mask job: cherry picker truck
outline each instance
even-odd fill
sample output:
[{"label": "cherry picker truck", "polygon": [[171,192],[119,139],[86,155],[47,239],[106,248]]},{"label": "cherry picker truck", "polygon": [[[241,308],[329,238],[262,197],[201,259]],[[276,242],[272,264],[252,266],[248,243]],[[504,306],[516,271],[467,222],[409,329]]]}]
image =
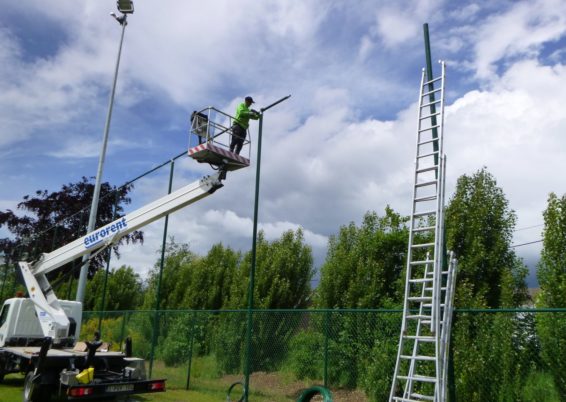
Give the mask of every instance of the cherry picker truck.
[{"label": "cherry picker truck", "polygon": [[123,395],[165,391],[165,379],[147,379],[144,360],[131,356],[131,343],[126,345],[126,353],[105,350],[98,338],[94,342],[76,343],[80,335],[82,304],[76,301],[58,300],[46,276],[67,263],[88,253],[99,252],[118,241],[122,237],[160,218],[212,194],[223,185],[220,179],[220,172],[203,178],[153,202],[62,247],[49,253],[44,253],[37,262],[18,262],[28,293],[28,298],[12,298],[5,301],[0,312],[0,382],[7,373],[21,372],[25,374],[23,402],[43,402],[49,400],[51,395],[65,396],[69,400],[95,399]]},{"label": "cherry picker truck", "polygon": [[[188,156],[200,163],[208,163],[217,173],[198,180],[78,239],[52,252],[43,254],[37,262],[20,261],[19,265],[28,293],[28,298],[12,298],[5,301],[0,312],[0,383],[6,373],[25,373],[23,402],[43,402],[49,400],[50,395],[66,396],[67,400],[84,400],[134,394],[165,391],[165,379],[147,379],[144,360],[131,356],[131,342],[126,342],[125,353],[110,351],[97,338],[92,342],[78,343],[82,316],[82,304],[77,301],[58,300],[46,276],[66,264],[88,253],[99,252],[117,242],[124,236],[175,211],[206,197],[222,187],[228,171],[234,171],[250,166],[249,151],[252,142],[247,138],[244,144],[248,150],[248,159],[227,149],[231,139],[234,117],[213,107],[206,107],[191,118]],[[190,143],[198,138],[198,144]]]}]

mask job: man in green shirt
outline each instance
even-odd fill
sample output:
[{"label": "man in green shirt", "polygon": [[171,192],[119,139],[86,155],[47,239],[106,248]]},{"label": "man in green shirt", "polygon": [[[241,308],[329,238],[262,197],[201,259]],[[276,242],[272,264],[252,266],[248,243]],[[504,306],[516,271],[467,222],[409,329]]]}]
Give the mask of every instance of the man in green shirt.
[{"label": "man in green shirt", "polygon": [[239,154],[242,148],[247,132],[249,125],[249,119],[257,120],[261,116],[258,112],[252,109],[249,109],[254,102],[252,97],[247,96],[244,102],[238,105],[232,128],[232,137],[230,145],[230,151]]}]

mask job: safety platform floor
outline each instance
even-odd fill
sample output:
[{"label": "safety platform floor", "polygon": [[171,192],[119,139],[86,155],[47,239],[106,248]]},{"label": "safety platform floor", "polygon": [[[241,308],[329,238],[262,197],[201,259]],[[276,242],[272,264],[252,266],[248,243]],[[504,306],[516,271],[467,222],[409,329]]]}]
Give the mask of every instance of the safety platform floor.
[{"label": "safety platform floor", "polygon": [[227,171],[232,171],[247,167],[250,165],[249,159],[228,150],[222,147],[213,144],[209,142],[192,147],[188,151],[188,155],[199,162],[204,163],[209,163],[216,166],[224,165]]}]

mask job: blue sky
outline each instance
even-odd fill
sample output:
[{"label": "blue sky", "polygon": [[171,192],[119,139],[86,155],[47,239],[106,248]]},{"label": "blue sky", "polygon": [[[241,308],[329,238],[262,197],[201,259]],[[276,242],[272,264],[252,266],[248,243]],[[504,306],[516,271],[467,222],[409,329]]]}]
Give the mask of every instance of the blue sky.
[{"label": "blue sky", "polygon": [[[264,122],[260,222],[269,239],[278,237],[283,230],[302,227],[319,264],[324,258],[328,237],[350,221],[359,222],[367,210],[382,212],[387,203],[400,213],[409,213],[419,79],[424,60],[422,24],[429,22],[433,57],[447,62],[446,152],[448,156],[447,194],[452,194],[457,178],[486,166],[502,187],[518,217],[515,244],[540,239],[542,213],[549,192],[563,193],[565,187],[566,71],[565,66],[566,2],[557,0],[511,1],[344,1],[241,0],[137,2],[126,31],[104,177],[115,185],[122,183],[186,150],[189,112],[211,105],[231,113],[244,96],[252,94],[260,107],[290,93],[293,98],[268,112]],[[48,5],[38,0],[19,2],[0,0],[0,209],[14,209],[23,196],[38,189],[57,190],[62,184],[95,175],[121,27],[108,14],[115,9],[115,0],[56,1]],[[232,174],[221,192],[172,216],[169,233],[201,254],[218,241],[244,251],[251,247],[254,168]],[[122,259],[112,264],[130,263],[140,273],[146,272],[156,260],[164,223],[158,222],[146,227],[146,245],[125,248]],[[132,196],[134,209],[166,193],[168,171],[164,169],[138,182]],[[184,158],[176,165],[175,188],[210,172],[208,168]],[[540,244],[516,249],[532,267],[540,251]]]}]

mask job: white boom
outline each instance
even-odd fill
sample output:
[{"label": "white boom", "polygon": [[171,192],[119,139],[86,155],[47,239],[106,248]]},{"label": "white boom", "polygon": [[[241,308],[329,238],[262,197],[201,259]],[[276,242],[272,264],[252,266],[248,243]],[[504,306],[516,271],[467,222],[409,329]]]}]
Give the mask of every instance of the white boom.
[{"label": "white boom", "polygon": [[207,176],[151,203],[111,223],[93,231],[82,237],[60,248],[49,253],[44,253],[36,263],[18,262],[30,297],[34,304],[44,335],[52,338],[56,345],[58,339],[66,338],[69,325],[69,320],[62,308],[46,277],[46,274],[77,258],[101,248],[113,244],[126,235],[148,224],[211,194],[223,185],[218,174]]}]

